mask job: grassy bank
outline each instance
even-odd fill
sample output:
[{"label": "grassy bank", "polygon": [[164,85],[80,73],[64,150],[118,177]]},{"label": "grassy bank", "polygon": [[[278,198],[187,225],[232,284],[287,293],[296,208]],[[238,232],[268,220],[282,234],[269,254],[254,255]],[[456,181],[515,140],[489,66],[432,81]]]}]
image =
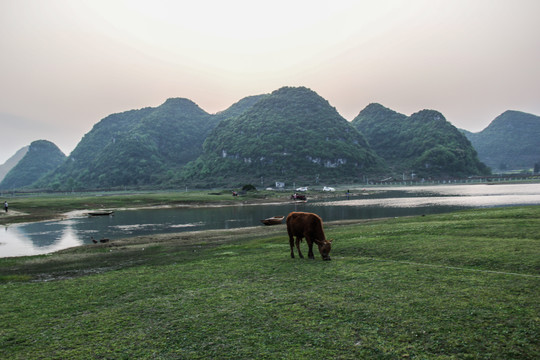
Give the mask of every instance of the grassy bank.
[{"label": "grassy bank", "polygon": [[49,256],[0,259],[0,358],[120,358],[319,359],[399,358],[458,359],[540,359],[540,207],[486,209],[431,216],[330,224],[326,227],[327,237],[336,238],[331,261],[290,259],[285,226],[199,232],[119,240],[113,243],[66,250]]}]

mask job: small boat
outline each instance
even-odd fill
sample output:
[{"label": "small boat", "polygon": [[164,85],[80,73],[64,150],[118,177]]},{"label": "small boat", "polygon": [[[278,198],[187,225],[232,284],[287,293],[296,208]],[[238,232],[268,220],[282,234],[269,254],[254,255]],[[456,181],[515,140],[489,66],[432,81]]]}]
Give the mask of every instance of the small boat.
[{"label": "small boat", "polygon": [[93,211],[86,213],[90,216],[103,216],[110,215],[114,213],[114,211],[104,210],[102,211]]},{"label": "small boat", "polygon": [[265,225],[276,225],[281,224],[284,218],[284,216],[275,216],[263,220],[259,220]]}]

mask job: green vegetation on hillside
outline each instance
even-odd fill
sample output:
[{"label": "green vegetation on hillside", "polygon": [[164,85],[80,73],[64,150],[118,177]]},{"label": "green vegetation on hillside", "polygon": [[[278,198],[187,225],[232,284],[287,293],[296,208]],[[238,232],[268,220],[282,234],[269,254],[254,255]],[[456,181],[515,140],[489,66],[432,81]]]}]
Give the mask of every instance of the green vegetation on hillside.
[{"label": "green vegetation on hillside", "polygon": [[209,132],[222,120],[242,113],[261,97],[252,96],[243,99],[226,110],[215,115],[206,113],[190,100],[178,98],[169,99],[163,104],[155,108],[147,108],[110,115],[96,124],[90,132],[85,135],[66,161],[55,172],[35,183],[34,187],[58,190],[148,187],[155,188],[177,186],[181,175],[181,170],[187,163],[196,159],[202,152],[202,145]]},{"label": "green vegetation on hillside", "polygon": [[327,237],[335,239],[330,261],[290,258],[285,226],[187,233],[151,238],[135,238],[65,250],[54,255],[0,259],[0,357],[4,359],[55,358],[326,359],[535,359],[540,357],[540,243],[540,206],[530,207],[485,209],[430,216],[368,221],[350,225],[326,224]]},{"label": "green vegetation on hillside", "polygon": [[213,115],[206,113],[189,99],[173,98],[158,107],[133,110],[108,116],[95,125],[83,138],[67,159],[53,171],[31,171],[37,175],[33,183],[14,183],[11,179],[3,189],[22,187],[53,191],[139,189],[166,189],[182,187],[217,187],[251,183],[272,186],[276,181],[301,182],[307,184],[361,182],[367,179],[389,179],[403,176],[430,179],[489,175],[490,171],[486,164],[497,170],[540,168],[540,123],[537,116],[508,110],[481,133],[460,132],[437,111],[425,109],[407,117],[379,104],[370,104],[349,124],[328,102],[313,91],[304,87],[285,87],[268,94],[246,97],[225,110]]},{"label": "green vegetation on hillside", "polygon": [[491,122],[489,126],[479,133],[464,132],[477,151],[480,159],[493,169],[498,171],[524,169],[530,169],[540,162],[540,117],[534,115],[516,111],[506,111]]},{"label": "green vegetation on hillside", "polygon": [[246,182],[267,178],[269,182],[299,179],[314,179],[318,175],[326,180],[341,180],[359,177],[362,173],[366,173],[375,169],[379,162],[361,134],[356,131],[329,103],[314,92],[306,88],[290,88],[286,87],[275,91],[256,103],[242,115],[221,121],[206,139],[202,156],[184,171],[187,180],[210,179],[215,185],[234,179],[242,179]]},{"label": "green vegetation on hillside", "polygon": [[57,168],[66,158],[65,154],[53,143],[45,140],[38,140],[31,143],[23,158],[8,172],[0,184],[0,189],[4,190],[22,188],[27,187],[43,176]]},{"label": "green vegetation on hillside", "polygon": [[489,173],[489,169],[482,163],[478,159],[477,153],[465,136],[445,119],[443,115],[436,111],[430,110],[423,110],[408,117],[386,108],[378,104],[370,104],[352,121],[352,125],[365,135],[373,149],[383,158],[392,169],[395,174],[406,173],[414,173],[419,177],[463,177],[473,175],[484,175]]},{"label": "green vegetation on hillside", "polygon": [[65,163],[52,175],[42,181],[37,185],[53,187],[53,189],[108,188],[127,186],[157,185],[166,183],[176,176],[183,165],[197,157],[202,150],[202,144],[207,134],[216,123],[211,116],[188,99],[169,99],[158,108],[148,108],[111,115],[95,125],[93,130],[87,133]]}]

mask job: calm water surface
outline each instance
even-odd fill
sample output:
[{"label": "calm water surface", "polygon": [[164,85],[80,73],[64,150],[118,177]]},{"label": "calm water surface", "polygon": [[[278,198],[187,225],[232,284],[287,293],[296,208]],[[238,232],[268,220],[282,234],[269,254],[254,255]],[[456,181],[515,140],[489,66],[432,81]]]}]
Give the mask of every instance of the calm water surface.
[{"label": "calm water surface", "polygon": [[52,221],[8,226],[0,230],[0,257],[32,255],[47,253],[74,246],[92,243],[91,238],[106,238],[115,239],[141,235],[213,229],[222,229],[253,226],[263,226],[259,220],[276,215],[286,215],[292,211],[305,211],[317,213],[326,221],[349,219],[391,217],[449,212],[461,209],[517,205],[540,205],[540,184],[517,185],[452,185],[446,186],[365,188],[366,190],[352,190],[356,195],[346,199],[343,193],[335,192],[335,197],[328,200],[317,202],[238,206],[115,211],[114,216],[76,217],[60,221]]}]

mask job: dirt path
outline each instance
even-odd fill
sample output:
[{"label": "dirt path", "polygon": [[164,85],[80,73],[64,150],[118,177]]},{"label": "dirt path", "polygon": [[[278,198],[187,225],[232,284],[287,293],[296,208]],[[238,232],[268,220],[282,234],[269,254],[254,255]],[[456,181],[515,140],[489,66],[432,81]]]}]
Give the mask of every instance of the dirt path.
[{"label": "dirt path", "polygon": [[20,216],[29,215],[26,213],[17,211],[9,210],[6,212],[2,210],[0,213],[0,219],[4,219],[9,218]]}]

